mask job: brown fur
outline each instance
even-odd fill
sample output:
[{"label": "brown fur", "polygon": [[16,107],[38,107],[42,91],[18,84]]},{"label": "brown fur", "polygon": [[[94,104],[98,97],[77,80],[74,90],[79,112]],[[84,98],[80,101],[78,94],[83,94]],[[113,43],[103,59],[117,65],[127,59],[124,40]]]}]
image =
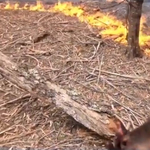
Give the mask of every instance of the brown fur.
[{"label": "brown fur", "polygon": [[114,145],[110,144],[109,145],[108,150],[150,150],[150,118],[148,121],[139,127],[134,130],[130,132],[126,130],[126,129],[120,121],[116,122],[116,123],[118,127],[117,131],[116,132],[116,138],[114,142]]}]

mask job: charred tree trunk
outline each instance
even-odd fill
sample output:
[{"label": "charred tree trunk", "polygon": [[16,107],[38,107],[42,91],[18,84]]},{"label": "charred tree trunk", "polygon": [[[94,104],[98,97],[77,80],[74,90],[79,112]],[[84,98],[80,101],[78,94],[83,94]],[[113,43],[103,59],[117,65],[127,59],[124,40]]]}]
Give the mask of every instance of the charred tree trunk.
[{"label": "charred tree trunk", "polygon": [[142,57],[143,54],[140,48],[139,43],[139,36],[140,24],[140,20],[142,12],[142,8],[143,0],[130,0],[128,8],[128,17],[127,15],[128,23],[128,33],[127,37],[128,47],[126,51],[127,56],[129,57],[127,58]]}]

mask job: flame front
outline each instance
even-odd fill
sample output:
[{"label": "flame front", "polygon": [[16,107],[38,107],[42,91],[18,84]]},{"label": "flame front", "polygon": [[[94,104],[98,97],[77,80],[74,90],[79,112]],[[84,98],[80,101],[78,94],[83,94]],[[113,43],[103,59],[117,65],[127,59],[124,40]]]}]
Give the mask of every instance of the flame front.
[{"label": "flame front", "polygon": [[[72,3],[69,2],[63,3],[58,2],[58,3],[54,5],[54,7],[45,8],[42,2],[41,1],[37,1],[36,5],[30,5],[26,3],[22,8],[19,4],[19,3],[12,4],[8,2],[5,6],[2,7],[2,4],[0,8],[2,9],[11,10],[27,10],[34,11],[53,12],[59,12],[63,13],[67,16],[77,17],[81,22],[85,22],[91,25],[100,29],[100,34],[105,38],[113,38],[114,40],[123,44],[126,44],[126,35],[127,31],[125,25],[119,20],[115,17],[106,13],[98,12],[94,14],[90,14],[84,10],[81,6],[73,6]],[[141,20],[140,36],[139,40],[140,46],[150,45],[148,44],[150,41],[150,36],[146,35],[142,32],[143,22],[145,22],[145,18],[143,16]],[[146,53],[148,53],[148,50],[145,50]]]},{"label": "flame front", "polygon": [[36,5],[29,5],[27,2],[22,8],[19,4],[19,3],[12,4],[9,2],[8,1],[4,7],[1,6],[1,9],[10,10],[23,10],[38,11],[47,11],[44,7],[43,3],[41,1],[37,1]]}]

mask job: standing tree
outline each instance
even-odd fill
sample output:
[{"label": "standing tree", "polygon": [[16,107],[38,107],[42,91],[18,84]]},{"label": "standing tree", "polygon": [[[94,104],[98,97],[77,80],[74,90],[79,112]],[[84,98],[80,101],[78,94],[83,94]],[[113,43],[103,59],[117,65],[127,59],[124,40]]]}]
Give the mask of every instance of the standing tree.
[{"label": "standing tree", "polygon": [[141,57],[143,56],[143,54],[140,48],[139,43],[139,38],[140,24],[140,20],[142,12],[142,8],[143,0],[129,0],[128,5],[128,11],[127,15],[128,25],[128,33],[127,37],[128,47],[126,51],[126,56],[127,54],[128,58]]}]

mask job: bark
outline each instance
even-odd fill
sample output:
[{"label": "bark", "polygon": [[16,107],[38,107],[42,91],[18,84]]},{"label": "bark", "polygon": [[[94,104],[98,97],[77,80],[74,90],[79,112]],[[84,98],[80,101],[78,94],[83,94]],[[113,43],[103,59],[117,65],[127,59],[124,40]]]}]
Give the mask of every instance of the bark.
[{"label": "bark", "polygon": [[45,150],[41,148],[36,148],[26,147],[28,148],[20,147],[13,147],[15,146],[11,147],[12,146],[8,147],[4,146],[5,147],[0,147],[0,150]]},{"label": "bark", "polygon": [[102,115],[96,112],[89,109],[85,106],[80,104],[72,99],[72,97],[63,89],[58,85],[56,85],[47,80],[38,70],[34,69],[29,69],[25,68],[25,69],[18,66],[13,62],[12,62],[10,58],[0,52],[0,74],[1,74],[7,79],[14,84],[27,91],[33,96],[36,97],[43,99],[47,99],[56,104],[56,107],[62,108],[68,115],[72,116],[75,120],[91,130],[99,134],[99,135],[108,137],[114,135],[112,130],[110,129],[111,123],[109,122],[113,121],[106,116],[107,115]]},{"label": "bark", "polygon": [[[58,148],[54,148],[58,146],[55,146],[51,148],[42,148],[28,147],[0,147],[0,150],[61,150]],[[86,146],[82,145],[77,147],[73,147],[67,146],[69,147],[64,148],[64,150],[92,150],[90,149],[95,150],[108,150],[106,148],[102,148],[100,149],[96,147],[92,146],[88,147],[90,146]]]},{"label": "bark", "polygon": [[130,0],[128,8],[128,15],[127,20],[128,18],[128,27],[129,25],[128,33],[127,37],[128,47],[126,51],[126,53],[128,57],[128,58],[141,57],[143,56],[143,54],[140,48],[139,43],[139,34],[140,24],[140,20],[142,12],[142,8],[143,0]]}]

